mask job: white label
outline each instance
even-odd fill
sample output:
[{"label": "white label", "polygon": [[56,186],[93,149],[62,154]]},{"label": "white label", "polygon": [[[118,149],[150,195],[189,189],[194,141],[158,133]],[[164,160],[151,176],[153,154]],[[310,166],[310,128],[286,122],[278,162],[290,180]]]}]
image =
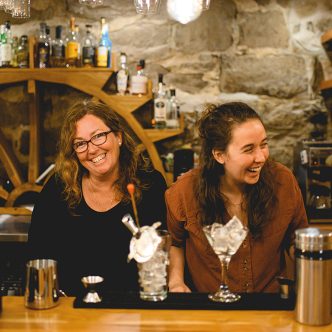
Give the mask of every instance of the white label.
[{"label": "white label", "polygon": [[303,150],[300,152],[301,164],[304,165],[308,163],[308,155],[306,150]]},{"label": "white label", "polygon": [[10,62],[12,58],[11,55],[12,55],[11,48],[10,44],[2,44],[1,47],[1,61],[4,62]]},{"label": "white label", "polygon": [[131,93],[134,94],[146,94],[147,92],[147,77],[145,76],[132,76],[131,83]]},{"label": "white label", "polygon": [[162,98],[156,98],[154,102],[154,117],[156,122],[166,122],[166,99]]},{"label": "white label", "polygon": [[125,72],[124,70],[120,70],[117,75],[117,87],[118,91],[124,93],[126,91],[127,87],[128,77]]}]

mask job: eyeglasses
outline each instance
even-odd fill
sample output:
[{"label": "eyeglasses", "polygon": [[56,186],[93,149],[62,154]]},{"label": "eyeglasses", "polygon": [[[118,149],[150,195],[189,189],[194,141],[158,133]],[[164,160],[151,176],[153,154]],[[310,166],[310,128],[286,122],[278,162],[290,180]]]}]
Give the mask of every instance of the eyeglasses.
[{"label": "eyeglasses", "polygon": [[81,153],[86,151],[88,147],[88,143],[92,142],[91,143],[96,146],[99,146],[105,143],[107,139],[107,135],[113,131],[114,130],[110,130],[108,131],[99,133],[91,137],[91,139],[87,141],[84,140],[76,142],[73,144],[73,148],[77,153]]}]

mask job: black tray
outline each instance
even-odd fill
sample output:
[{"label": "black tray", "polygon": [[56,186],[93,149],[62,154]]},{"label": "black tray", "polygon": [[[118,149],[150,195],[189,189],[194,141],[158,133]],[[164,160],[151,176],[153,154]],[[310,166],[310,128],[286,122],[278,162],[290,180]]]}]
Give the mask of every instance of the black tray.
[{"label": "black tray", "polygon": [[208,300],[208,293],[169,293],[165,301],[155,302],[144,301],[139,298],[139,293],[119,293],[113,292],[102,295],[102,302],[96,304],[92,304],[83,302],[83,297],[80,296],[75,299],[73,304],[74,308],[90,308],[135,309],[173,309],[196,310],[293,310],[295,305],[294,295],[288,299],[282,299],[279,294],[265,293],[250,293],[241,294],[241,298],[238,302],[232,303],[219,303]]}]

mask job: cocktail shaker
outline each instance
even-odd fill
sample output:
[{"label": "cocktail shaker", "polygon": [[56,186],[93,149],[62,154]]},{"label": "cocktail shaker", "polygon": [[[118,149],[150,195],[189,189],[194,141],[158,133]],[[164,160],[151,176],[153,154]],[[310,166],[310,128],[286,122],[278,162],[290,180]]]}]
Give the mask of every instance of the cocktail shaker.
[{"label": "cocktail shaker", "polygon": [[301,323],[311,325],[326,325],[331,323],[332,297],[332,230],[322,230],[318,228],[308,228],[304,229],[300,229],[295,232],[296,236],[296,249],[295,253],[296,259],[296,320]]}]

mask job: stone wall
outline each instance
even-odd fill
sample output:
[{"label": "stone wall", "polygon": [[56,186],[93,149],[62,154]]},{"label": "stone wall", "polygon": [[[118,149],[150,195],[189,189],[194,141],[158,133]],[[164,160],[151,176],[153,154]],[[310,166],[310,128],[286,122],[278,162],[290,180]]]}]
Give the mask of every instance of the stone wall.
[{"label": "stone wall", "polygon": [[[194,22],[184,25],[170,19],[166,10],[166,0],[162,0],[160,14],[144,17],[136,14],[132,0],[104,0],[104,6],[92,9],[79,4],[77,0],[31,0],[31,20],[11,20],[14,34],[37,34],[40,20],[47,21],[52,28],[59,24],[67,25],[70,16],[75,16],[82,32],[86,23],[92,24],[96,36],[99,30],[99,17],[105,16],[110,25],[110,34],[115,52],[126,51],[132,70],[137,59],[146,58],[146,71],[155,83],[158,72],[164,73],[166,83],[176,88],[182,111],[186,115],[187,128],[185,134],[177,140],[166,141],[159,151],[164,152],[187,143],[197,147],[197,138],[192,128],[205,102],[219,103],[236,100],[247,102],[260,113],[268,129],[272,157],[292,167],[293,163],[293,148],[297,142],[309,136],[314,127],[308,120],[316,113],[327,112],[318,89],[321,79],[332,79],[332,66],[320,43],[320,36],[332,27],[332,1],[324,0],[212,0],[210,10],[206,11]],[[23,166],[27,161],[26,137],[27,139],[26,87],[19,84],[14,86],[2,86],[0,92],[1,126]],[[52,159],[62,112],[78,92],[70,90],[60,90],[53,86],[44,97],[46,101],[43,107],[43,124],[49,148],[43,151],[52,151],[47,157],[47,162]],[[1,11],[0,22],[11,18]]]}]

